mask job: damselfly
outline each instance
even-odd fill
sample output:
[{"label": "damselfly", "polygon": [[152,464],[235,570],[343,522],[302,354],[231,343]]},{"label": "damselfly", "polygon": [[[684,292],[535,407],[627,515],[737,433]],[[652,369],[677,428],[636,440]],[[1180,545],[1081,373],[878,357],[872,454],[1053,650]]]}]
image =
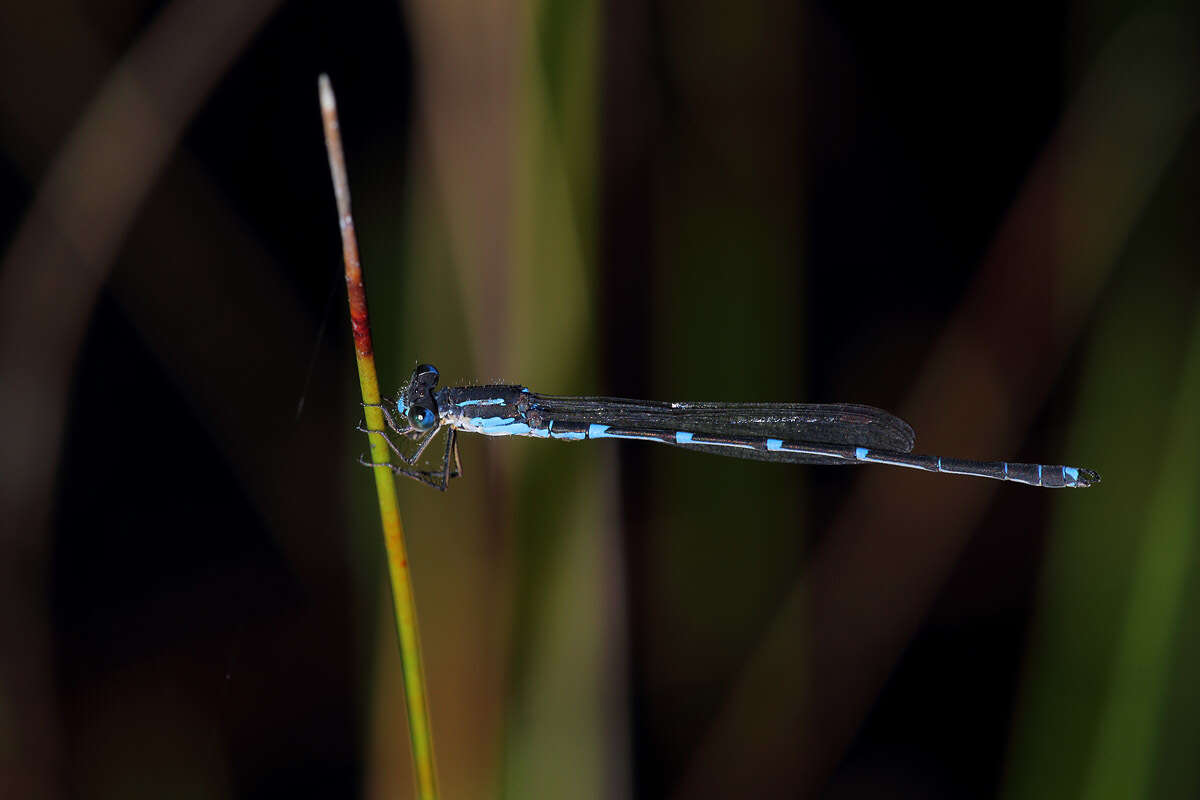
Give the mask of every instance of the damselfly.
[{"label": "damselfly", "polygon": [[[392,408],[381,406],[390,431],[417,443],[407,454],[383,431],[363,431],[382,435],[403,464],[387,464],[396,472],[444,491],[450,478],[461,475],[456,436],[459,430],[491,436],[523,436],[559,440],[627,439],[655,442],[696,451],[773,462],[825,465],[882,464],[949,474],[983,477],[1051,488],[1092,486],[1101,476],[1089,469],[1054,465],[977,461],[911,454],[915,434],[906,422],[884,411],[867,406],[842,404],[659,402],[603,397],[567,397],[543,395],[513,384],[437,388],[439,373],[434,366],[426,364],[418,366]],[[448,430],[440,470],[421,470],[416,463],[443,427]]]}]

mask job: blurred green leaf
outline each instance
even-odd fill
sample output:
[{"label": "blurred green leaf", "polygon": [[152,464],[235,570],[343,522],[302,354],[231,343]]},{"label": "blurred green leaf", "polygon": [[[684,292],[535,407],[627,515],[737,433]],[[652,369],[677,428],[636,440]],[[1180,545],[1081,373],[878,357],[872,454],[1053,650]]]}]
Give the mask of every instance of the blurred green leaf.
[{"label": "blurred green leaf", "polygon": [[1060,506],[1043,580],[1042,605],[1016,725],[1007,789],[1008,797],[1150,796],[1154,756],[1172,658],[1169,641],[1178,619],[1196,525],[1195,487],[1200,485],[1200,443],[1194,410],[1200,406],[1200,332],[1187,355],[1181,384],[1179,341],[1189,341],[1194,288],[1178,278],[1172,259],[1141,255],[1116,286],[1119,299],[1092,341],[1073,441],[1067,450],[1099,468],[1105,482],[1086,496],[1067,496]]}]

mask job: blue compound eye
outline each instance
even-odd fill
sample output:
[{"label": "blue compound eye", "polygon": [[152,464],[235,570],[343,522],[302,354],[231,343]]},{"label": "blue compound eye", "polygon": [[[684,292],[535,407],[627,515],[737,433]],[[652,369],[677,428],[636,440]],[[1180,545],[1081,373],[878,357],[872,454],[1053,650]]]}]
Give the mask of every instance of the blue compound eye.
[{"label": "blue compound eye", "polygon": [[414,428],[424,431],[433,428],[435,424],[436,417],[432,410],[423,406],[415,405],[410,408],[407,415],[410,423]]}]

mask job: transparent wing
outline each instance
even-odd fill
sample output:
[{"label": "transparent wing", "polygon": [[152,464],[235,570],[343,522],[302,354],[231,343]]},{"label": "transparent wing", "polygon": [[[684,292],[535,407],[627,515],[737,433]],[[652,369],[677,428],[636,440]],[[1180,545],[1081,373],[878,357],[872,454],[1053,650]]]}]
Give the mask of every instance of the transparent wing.
[{"label": "transparent wing", "polygon": [[[661,432],[683,432],[759,442],[766,438],[826,445],[861,447],[899,452],[911,452],[914,442],[914,432],[906,422],[882,410],[867,406],[843,404],[661,402],[602,397],[563,397],[533,394],[531,399],[544,418],[579,425],[602,424],[616,429]],[[664,442],[681,448],[751,459],[816,464],[846,463],[844,460],[820,456],[675,442],[668,437]]]}]

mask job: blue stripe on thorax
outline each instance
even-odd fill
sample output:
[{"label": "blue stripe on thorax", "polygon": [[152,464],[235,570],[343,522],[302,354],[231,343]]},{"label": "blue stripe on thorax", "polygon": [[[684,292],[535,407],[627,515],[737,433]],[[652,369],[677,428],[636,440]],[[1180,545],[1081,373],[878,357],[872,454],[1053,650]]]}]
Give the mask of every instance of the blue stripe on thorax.
[{"label": "blue stripe on thorax", "polygon": [[532,436],[542,438],[549,437],[548,429],[532,428],[524,422],[519,422],[512,417],[502,416],[494,416],[492,417],[473,417],[465,420],[466,425],[473,431],[489,436]]},{"label": "blue stripe on thorax", "polygon": [[489,398],[485,399],[479,399],[467,400],[456,403],[455,405],[459,407],[494,405],[503,405],[507,401],[503,398]]}]

